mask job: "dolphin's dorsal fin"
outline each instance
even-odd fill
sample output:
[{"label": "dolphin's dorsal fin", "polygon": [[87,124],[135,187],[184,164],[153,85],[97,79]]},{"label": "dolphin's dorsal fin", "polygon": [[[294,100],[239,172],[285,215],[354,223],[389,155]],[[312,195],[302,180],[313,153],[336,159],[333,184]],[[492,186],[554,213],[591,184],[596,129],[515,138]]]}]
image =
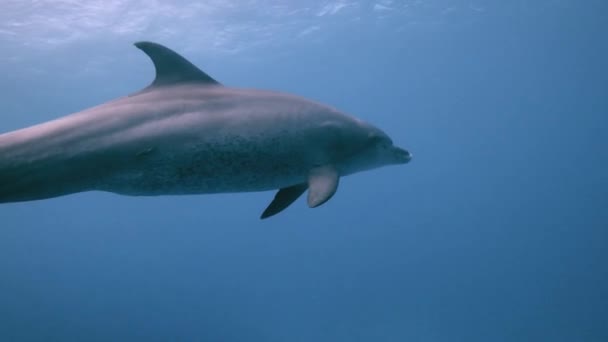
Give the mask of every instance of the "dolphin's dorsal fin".
[{"label": "dolphin's dorsal fin", "polygon": [[148,88],[183,83],[194,83],[212,85],[221,85],[215,80],[176,52],[162,45],[156,43],[143,41],[135,43],[134,45],[148,55],[154,64],[156,71],[156,76],[153,82]]}]

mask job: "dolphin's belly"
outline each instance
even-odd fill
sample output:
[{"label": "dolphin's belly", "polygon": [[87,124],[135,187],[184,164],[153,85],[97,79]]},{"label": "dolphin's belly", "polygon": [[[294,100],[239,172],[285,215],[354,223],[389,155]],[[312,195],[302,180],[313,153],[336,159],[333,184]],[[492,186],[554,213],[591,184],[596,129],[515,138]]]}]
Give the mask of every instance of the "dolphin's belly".
[{"label": "dolphin's belly", "polygon": [[189,194],[258,191],[272,190],[304,182],[311,165],[310,158],[305,149],[292,142],[288,144],[275,136],[270,138],[224,138],[220,141],[212,139],[192,141],[176,146],[158,146],[147,148],[139,152],[132,153],[130,160],[106,177],[102,178],[95,188],[122,194],[139,196],[173,194]]}]

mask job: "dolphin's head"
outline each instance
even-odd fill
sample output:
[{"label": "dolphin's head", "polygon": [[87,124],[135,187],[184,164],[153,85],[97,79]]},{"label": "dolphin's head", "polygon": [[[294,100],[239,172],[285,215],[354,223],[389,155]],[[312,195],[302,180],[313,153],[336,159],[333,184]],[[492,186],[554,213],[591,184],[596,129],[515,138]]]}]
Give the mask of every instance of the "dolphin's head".
[{"label": "dolphin's head", "polygon": [[345,173],[352,173],[376,168],[388,165],[403,164],[408,163],[412,158],[412,154],[404,149],[394,145],[392,139],[383,131],[365,122],[358,121],[357,124],[356,144],[357,148],[351,152],[348,158],[343,161],[342,166]]},{"label": "dolphin's head", "polygon": [[395,164],[402,164],[407,163],[413,158],[410,152],[404,149],[394,145],[392,139],[385,133],[378,129],[376,129],[368,135],[369,141],[369,146],[364,153],[369,154],[375,162],[379,164],[379,166]]}]

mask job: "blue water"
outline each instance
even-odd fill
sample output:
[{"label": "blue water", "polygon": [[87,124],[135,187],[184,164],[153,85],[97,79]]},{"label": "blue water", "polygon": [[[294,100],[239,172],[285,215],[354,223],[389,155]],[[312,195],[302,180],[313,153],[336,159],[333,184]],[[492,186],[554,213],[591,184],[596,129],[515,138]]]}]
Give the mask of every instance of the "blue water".
[{"label": "blue water", "polygon": [[81,2],[72,1],[2,2],[0,16],[0,132],[5,132],[56,118],[140,89],[153,79],[153,64],[131,44],[139,40],[157,41],[175,49],[225,85],[282,90],[325,102],[385,129],[396,143],[415,154],[411,164],[383,168],[343,178],[336,196],[321,208],[309,209],[301,199],[280,215],[264,221],[257,219],[274,194],[260,193],[147,198],[132,198],[103,193],[85,193],[50,200],[0,205],[0,341],[608,341],[608,29],[606,2],[593,0],[483,1],[479,0],[361,1],[206,1],[202,3],[110,0]]}]

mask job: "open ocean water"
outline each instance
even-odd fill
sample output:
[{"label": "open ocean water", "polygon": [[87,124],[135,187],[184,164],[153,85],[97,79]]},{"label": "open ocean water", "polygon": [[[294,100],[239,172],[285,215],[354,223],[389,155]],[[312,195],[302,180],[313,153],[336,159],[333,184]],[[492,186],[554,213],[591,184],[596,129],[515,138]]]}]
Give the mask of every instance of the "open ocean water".
[{"label": "open ocean water", "polygon": [[411,162],[342,178],[336,197],[321,207],[309,210],[302,199],[278,216],[262,221],[257,218],[275,194],[257,193],[138,198],[97,192],[83,193],[49,200],[0,205],[0,341],[527,341],[608,342],[608,2],[596,0],[483,1],[479,0],[320,0],[307,1],[215,0],[198,2],[133,0],[0,0],[0,129],[2,133],[46,121],[137,91],[152,81],[154,69],[148,58],[131,44],[140,40],[156,41],[176,50],[225,85],[270,89],[298,94],[330,105],[377,125],[415,156]]}]

